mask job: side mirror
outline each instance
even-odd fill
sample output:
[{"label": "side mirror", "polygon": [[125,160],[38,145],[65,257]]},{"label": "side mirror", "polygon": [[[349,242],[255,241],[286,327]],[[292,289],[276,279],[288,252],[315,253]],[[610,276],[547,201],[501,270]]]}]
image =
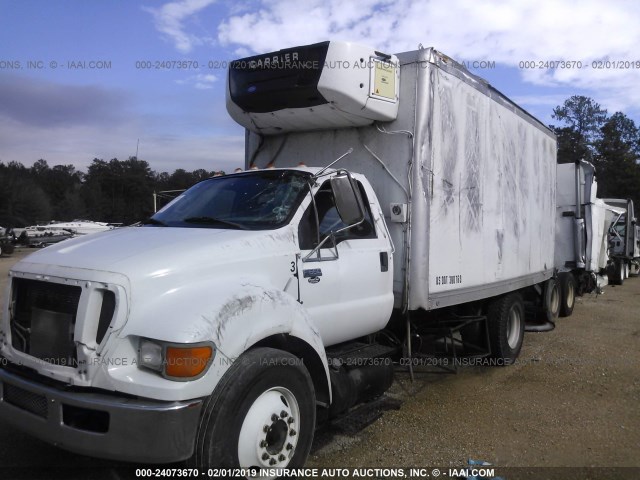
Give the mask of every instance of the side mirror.
[{"label": "side mirror", "polygon": [[364,220],[364,211],[362,206],[362,202],[357,185],[350,175],[346,171],[333,177],[330,181],[335,201],[337,211],[344,223],[349,226],[357,224]]}]

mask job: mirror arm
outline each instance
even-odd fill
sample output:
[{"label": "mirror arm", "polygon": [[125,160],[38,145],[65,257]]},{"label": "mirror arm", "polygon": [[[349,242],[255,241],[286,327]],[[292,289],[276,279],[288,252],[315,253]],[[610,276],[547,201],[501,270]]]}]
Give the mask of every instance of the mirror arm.
[{"label": "mirror arm", "polygon": [[[316,243],[320,246],[320,235],[319,226],[320,228],[318,213],[317,205],[315,199],[315,195],[313,194],[313,190],[310,183],[308,181],[309,191],[311,196],[313,207],[315,220],[316,230]],[[320,250],[321,249],[317,248],[317,258],[320,259]],[[307,255],[303,261],[309,257]],[[312,251],[309,255],[310,255],[314,252]]]},{"label": "mirror arm", "polygon": [[323,173],[332,166],[343,158],[347,156],[353,152],[352,146],[349,150],[328,165],[323,168],[312,177],[316,178],[321,177]]},{"label": "mirror arm", "polygon": [[[309,258],[315,254],[317,254],[317,260],[320,261],[322,260],[320,253],[320,250],[329,238],[333,238],[333,232],[331,232],[331,234],[327,236],[308,254],[302,259],[302,263],[303,262],[309,261]],[[335,238],[334,240],[334,247],[335,245]],[[336,255],[337,253],[337,247],[336,249]]]},{"label": "mirror arm", "polygon": [[[322,261],[322,258],[320,250],[330,237],[332,240],[335,257],[330,260],[339,258],[335,236],[345,231],[362,224],[366,220],[365,212],[365,208],[359,193],[354,190],[356,203],[360,214],[360,220],[357,222],[346,226],[336,231],[332,231],[320,242],[320,228],[317,205],[315,199],[310,183],[309,188],[312,200],[316,225],[317,242],[319,242],[314,249],[302,258],[302,262],[307,262],[315,253],[316,257],[316,261]],[[352,149],[350,150],[334,162],[323,169],[319,174],[323,172],[343,157],[351,153]],[[341,169],[334,173],[339,174],[343,172],[351,179],[351,177],[348,171]],[[314,180],[318,177],[314,176]]]},{"label": "mirror arm", "polygon": [[320,250],[330,237],[333,242],[333,246],[336,257],[334,258],[339,258],[339,254],[337,249],[337,245],[335,239],[335,235],[362,224],[365,220],[364,216],[360,221],[351,225],[346,226],[336,231],[331,231],[329,235],[324,238],[312,251],[303,258],[302,257],[302,262],[308,261],[311,256],[317,253],[317,259],[321,261]]}]

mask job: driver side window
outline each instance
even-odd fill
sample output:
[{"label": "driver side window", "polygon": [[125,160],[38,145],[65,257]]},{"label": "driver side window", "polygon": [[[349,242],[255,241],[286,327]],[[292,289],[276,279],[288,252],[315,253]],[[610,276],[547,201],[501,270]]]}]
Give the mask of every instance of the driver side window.
[{"label": "driver side window", "polygon": [[[315,197],[315,209],[313,201],[308,207],[303,216],[299,226],[299,242],[301,250],[310,250],[314,248],[333,231],[337,231],[347,226],[342,220],[337,210],[330,182],[326,181],[316,193]],[[365,209],[364,216],[364,221],[360,224],[336,235],[336,245],[342,241],[350,239],[377,238],[367,198],[362,185],[357,182]],[[331,246],[330,240],[325,246]],[[316,207],[317,209],[317,223],[316,220]]]}]

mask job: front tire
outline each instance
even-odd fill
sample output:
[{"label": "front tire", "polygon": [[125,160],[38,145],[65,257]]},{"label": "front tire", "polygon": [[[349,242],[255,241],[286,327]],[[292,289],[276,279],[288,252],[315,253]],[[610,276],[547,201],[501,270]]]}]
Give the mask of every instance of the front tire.
[{"label": "front tire", "polygon": [[188,462],[193,467],[204,471],[210,468],[298,468],[303,466],[309,453],[314,434],[316,409],[314,388],[308,372],[300,359],[286,352],[270,348],[258,348],[247,352],[237,359],[221,380],[219,386],[205,403],[198,430],[194,455]]},{"label": "front tire", "polygon": [[519,293],[512,293],[505,296],[499,297],[495,299],[490,303],[488,311],[489,335],[491,350],[491,354],[494,359],[501,360],[500,365],[510,365],[515,361],[521,350],[524,336],[525,326],[525,315],[522,297]]}]

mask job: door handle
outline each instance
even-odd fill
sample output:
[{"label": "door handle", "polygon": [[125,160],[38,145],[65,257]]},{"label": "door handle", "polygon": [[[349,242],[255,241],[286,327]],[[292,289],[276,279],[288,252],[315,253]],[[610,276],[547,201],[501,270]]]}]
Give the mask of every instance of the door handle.
[{"label": "door handle", "polygon": [[388,252],[380,252],[380,264],[381,272],[386,272],[388,271],[389,263]]}]

